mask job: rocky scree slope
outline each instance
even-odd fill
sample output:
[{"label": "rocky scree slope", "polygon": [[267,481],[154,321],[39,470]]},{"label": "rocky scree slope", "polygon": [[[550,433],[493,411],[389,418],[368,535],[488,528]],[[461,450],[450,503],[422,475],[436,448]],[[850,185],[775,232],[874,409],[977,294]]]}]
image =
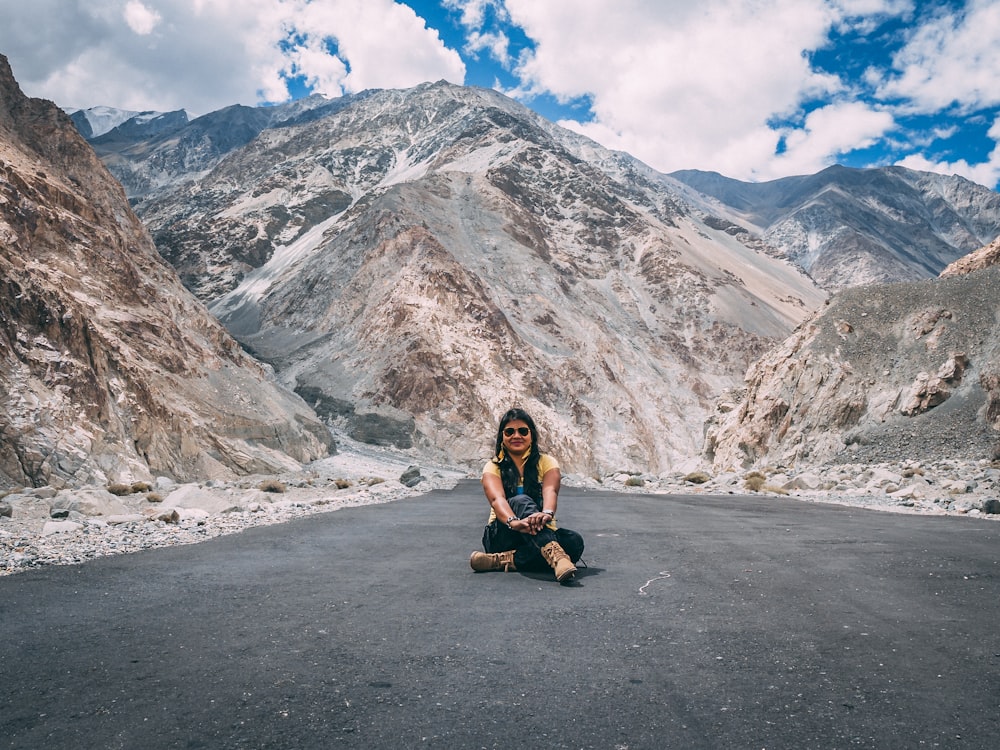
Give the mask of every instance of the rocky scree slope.
[{"label": "rocky scree slope", "polygon": [[64,114],[49,102],[24,97],[5,58],[0,57],[0,486],[126,481],[164,474],[183,481],[286,468],[328,454],[329,433],[303,401],[275,384],[264,367],[250,358],[179,281],[173,270],[159,257],[146,230],[129,208],[122,190]]},{"label": "rocky scree slope", "polygon": [[814,175],[784,178],[763,183],[746,183],[713,173],[690,170],[675,172],[670,176],[698,191],[687,195],[705,211],[707,221],[738,236],[747,235],[805,269],[823,289],[834,290],[868,284],[935,278],[945,266],[1000,236],[1000,193],[961,178],[892,167],[859,170],[834,165]]},{"label": "rocky scree slope", "polygon": [[[754,364],[747,374],[744,390],[721,402],[707,434],[706,456],[717,468],[765,465],[799,466],[826,462],[868,464],[911,460],[929,462],[956,459],[989,460],[1000,457],[997,451],[1000,422],[1000,323],[995,293],[1000,286],[1000,266],[979,263],[972,272],[928,280],[839,291],[816,317],[802,324],[793,335]],[[989,247],[978,255],[989,257]]]},{"label": "rocky scree slope", "polygon": [[743,375],[748,364],[821,304],[825,296],[799,269],[702,222],[679,202],[675,183],[624,154],[614,153],[553,125],[497,92],[438,83],[402,91],[378,91],[306,123],[266,129],[244,147],[233,150],[202,178],[161,191],[138,206],[162,253],[244,346],[277,369],[278,378],[304,396],[324,417],[363,440],[415,446],[471,465],[487,457],[496,416],[516,402],[530,410],[553,439],[544,446],[558,453],[569,470],[598,472],[635,466],[656,471],[695,457],[714,394]]}]

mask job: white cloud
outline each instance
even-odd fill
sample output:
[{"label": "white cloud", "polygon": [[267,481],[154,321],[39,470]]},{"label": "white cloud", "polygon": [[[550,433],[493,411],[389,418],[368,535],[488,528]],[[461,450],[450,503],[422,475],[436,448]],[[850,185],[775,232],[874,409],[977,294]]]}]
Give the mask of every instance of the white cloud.
[{"label": "white cloud", "polygon": [[988,136],[994,141],[995,146],[984,163],[971,164],[965,159],[959,159],[952,162],[931,160],[920,154],[912,154],[897,162],[898,165],[912,169],[949,175],[956,174],[982,185],[994,186],[1000,183],[1000,118],[998,118],[988,132]]},{"label": "white cloud", "polygon": [[507,20],[506,11],[502,0],[441,0],[442,7],[460,12],[460,24],[468,29],[479,29],[485,24],[488,8],[504,20]]},{"label": "white cloud", "polygon": [[[184,108],[203,113],[236,103],[252,105],[264,100],[281,101],[288,95],[281,73],[295,70],[329,96],[375,87],[406,87],[443,78],[459,84],[464,81],[464,62],[408,7],[389,0],[177,0],[90,0],[72,3],[65,0],[0,0],[0,50],[6,55],[22,88],[28,95],[47,98],[63,106],[91,106],[102,104],[135,110]],[[330,41],[335,44],[338,54],[332,55]]]},{"label": "white cloud", "polygon": [[[309,54],[299,56],[300,72],[316,79],[322,93],[333,95],[373,88],[404,88],[430,80],[446,79],[460,84],[464,81],[465,67],[458,53],[445,47],[436,31],[430,30],[411,8],[385,0],[336,0],[336,2],[289,2],[295,9],[288,16],[287,23],[306,38],[301,48]],[[330,40],[335,41],[340,54],[351,70],[340,81],[328,77],[331,67],[321,61]]]},{"label": "white cloud", "polygon": [[[813,71],[804,52],[824,46],[833,25],[844,18],[847,10],[823,0],[773,0],[751,3],[734,0],[707,0],[697,3],[669,0],[654,4],[633,0],[550,0],[541,4],[532,0],[506,0],[510,17],[537,43],[534,52],[522,60],[519,70],[527,91],[548,92],[566,99],[589,95],[594,117],[589,123],[567,124],[611,147],[625,150],[664,171],[697,165],[743,179],[768,171],[784,131],[768,123],[794,115],[805,99],[838,95],[845,87],[839,79]],[[866,6],[886,10],[886,3],[866,2]],[[815,134],[806,140],[812,145],[820,142]]]},{"label": "white cloud", "polygon": [[785,140],[785,151],[770,162],[768,171],[755,177],[769,179],[792,174],[811,174],[833,164],[836,156],[847,151],[866,148],[895,126],[895,119],[889,112],[877,109],[861,102],[846,102],[825,106],[813,111],[806,117],[803,127],[789,130]]},{"label": "white cloud", "polygon": [[886,79],[879,93],[883,97],[904,99],[907,107],[916,111],[935,112],[954,105],[965,111],[1000,105],[1000,4],[993,0],[969,0],[962,13],[944,13],[916,29],[907,44],[894,58],[894,68],[899,72]]},{"label": "white cloud", "polygon": [[866,33],[874,30],[879,22],[887,16],[895,16],[906,17],[911,15],[915,8],[915,0],[831,0],[831,6],[837,15],[844,19],[861,32]]},{"label": "white cloud", "polygon": [[509,53],[510,40],[506,32],[494,28],[487,30],[487,10],[497,19],[492,26],[509,23],[509,17],[502,0],[441,0],[442,7],[459,13],[459,24],[466,30],[466,43],[463,50],[476,57],[484,51],[505,69],[509,70],[513,62]]},{"label": "white cloud", "polygon": [[155,11],[150,9],[137,0],[131,0],[125,5],[124,16],[127,24],[136,34],[143,35],[150,35],[162,19],[160,15]]},{"label": "white cloud", "polygon": [[486,50],[490,56],[504,67],[509,68],[511,61],[509,50],[509,38],[503,32],[489,33],[470,32],[467,38],[466,50],[473,54],[477,54],[481,51]]}]

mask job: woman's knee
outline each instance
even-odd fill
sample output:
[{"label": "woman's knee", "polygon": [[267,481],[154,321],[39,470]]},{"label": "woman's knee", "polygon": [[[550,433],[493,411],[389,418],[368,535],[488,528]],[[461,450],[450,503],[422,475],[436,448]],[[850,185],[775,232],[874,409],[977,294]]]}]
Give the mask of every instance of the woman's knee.
[{"label": "woman's knee", "polygon": [[559,529],[556,533],[560,545],[575,564],[582,556],[585,546],[583,538],[579,533],[568,529]]},{"label": "woman's knee", "polygon": [[520,542],[519,535],[511,531],[505,526],[497,522],[493,522],[485,527],[482,541],[485,552],[490,553],[501,552],[516,548]]},{"label": "woman's knee", "polygon": [[529,496],[524,494],[520,494],[512,497],[507,501],[515,515],[519,518],[523,518],[534,513],[539,512],[539,508],[535,500]]}]

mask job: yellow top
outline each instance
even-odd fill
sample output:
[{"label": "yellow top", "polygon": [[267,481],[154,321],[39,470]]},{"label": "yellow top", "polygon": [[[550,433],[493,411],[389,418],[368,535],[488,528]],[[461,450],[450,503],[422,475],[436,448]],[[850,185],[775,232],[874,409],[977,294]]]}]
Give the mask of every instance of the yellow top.
[{"label": "yellow top", "polygon": [[[553,468],[558,469],[559,465],[556,459],[551,455],[542,453],[539,457],[538,468],[538,478],[540,483],[545,474]],[[483,469],[483,475],[490,474],[499,477],[501,476],[499,466],[491,459],[485,465]],[[491,523],[497,518],[491,504],[490,509],[490,515],[487,523]],[[555,531],[556,527],[554,520],[550,520],[545,526]],[[517,487],[518,492],[523,492],[523,477],[522,484]]]}]

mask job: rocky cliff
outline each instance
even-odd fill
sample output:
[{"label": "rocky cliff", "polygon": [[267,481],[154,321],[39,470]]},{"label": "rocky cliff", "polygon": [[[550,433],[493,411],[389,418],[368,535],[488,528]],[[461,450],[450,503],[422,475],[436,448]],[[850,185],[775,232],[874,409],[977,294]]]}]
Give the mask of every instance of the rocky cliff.
[{"label": "rocky cliff", "polygon": [[0,485],[119,481],[165,474],[183,480],[283,468],[327,453],[329,433],[302,400],[277,386],[181,284],[173,270],[159,257],[146,230],[130,210],[124,194],[64,113],[48,102],[26,98],[19,89],[5,58],[0,61]]},{"label": "rocky cliff", "polygon": [[828,462],[875,463],[888,461],[997,458],[1000,439],[1000,329],[996,301],[1000,275],[995,248],[985,248],[964,264],[969,273],[952,270],[944,278],[846,290],[834,296],[827,307],[749,369],[744,389],[721,401],[707,431],[706,456],[718,468],[772,465],[798,466]]},{"label": "rocky cliff", "polygon": [[940,277],[958,276],[1000,264],[1000,237],[991,243],[949,264],[941,273]]}]

